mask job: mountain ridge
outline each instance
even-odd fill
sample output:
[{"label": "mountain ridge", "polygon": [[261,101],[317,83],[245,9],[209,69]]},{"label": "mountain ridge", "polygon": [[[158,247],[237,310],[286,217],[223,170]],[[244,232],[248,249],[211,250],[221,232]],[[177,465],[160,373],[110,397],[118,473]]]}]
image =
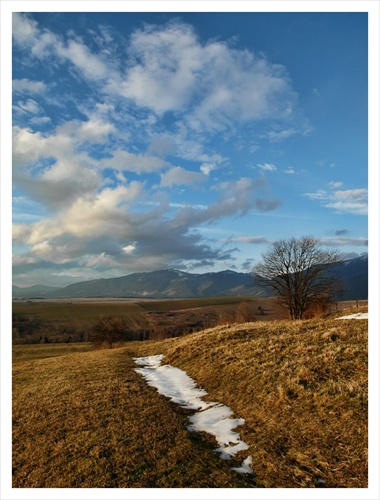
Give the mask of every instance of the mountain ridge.
[{"label": "mountain ridge", "polygon": [[[103,278],[79,282],[60,288],[40,285],[24,288],[13,285],[12,290],[13,298],[90,298],[101,297],[108,298],[112,297],[137,298],[195,298],[217,296],[257,296],[266,297],[270,296],[270,291],[254,284],[254,274],[237,272],[229,269],[221,271],[203,273],[203,274],[190,273],[170,268],[163,270],[140,272],[114,278]],[[342,280],[344,291],[342,300],[368,299],[368,258],[361,256],[347,261],[343,261],[333,266],[333,273]]]}]

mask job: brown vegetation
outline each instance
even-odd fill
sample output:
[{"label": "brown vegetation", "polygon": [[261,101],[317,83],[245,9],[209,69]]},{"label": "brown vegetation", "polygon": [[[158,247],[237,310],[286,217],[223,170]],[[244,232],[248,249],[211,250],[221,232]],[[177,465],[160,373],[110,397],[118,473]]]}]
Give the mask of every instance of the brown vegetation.
[{"label": "brown vegetation", "polygon": [[[72,345],[15,345],[13,380],[13,488],[213,488],[256,487],[255,482],[230,470],[230,463],[221,461],[208,442],[196,434],[186,431],[187,412],[169,404],[166,399],[150,388],[134,370],[135,366],[128,352],[124,349],[91,350],[90,344],[79,344],[82,348],[86,346],[88,352],[71,352]],[[55,348],[59,357],[50,356]],[[46,349],[50,354],[45,357]]]},{"label": "brown vegetation", "polygon": [[367,484],[367,321],[330,321],[312,320],[293,322],[260,322],[243,325],[223,326],[179,339],[167,340],[158,345],[140,345],[138,351],[140,355],[162,352],[166,355],[164,361],[183,369],[209,392],[209,400],[221,401],[231,407],[236,415],[245,418],[246,422],[241,431],[242,439],[248,443],[252,452],[254,470],[260,482],[266,487],[324,487],[365,488]]},{"label": "brown vegetation", "polygon": [[[76,303],[56,302],[17,303],[13,303],[13,344],[20,344],[76,342],[89,341],[91,332],[101,317],[118,317],[123,323],[125,330],[129,332],[129,339],[161,339],[180,336],[186,334],[196,332],[221,323],[254,320],[256,316],[266,320],[278,319],[284,317],[284,313],[275,309],[273,299],[257,299],[229,297],[202,299],[155,300],[135,302],[131,301],[117,302],[105,300],[101,302]],[[242,313],[242,306],[246,311]]]},{"label": "brown vegetation", "polygon": [[[221,488],[240,487],[298,487],[366,488],[367,482],[367,321],[320,320],[259,322],[228,324],[181,337],[161,341],[129,342],[119,349],[92,351],[90,344],[58,344],[14,346],[13,405],[13,487],[217,487]],[[197,383],[208,391],[207,401],[218,401],[230,406],[236,416],[245,418],[245,424],[238,429],[243,440],[249,444],[255,477],[239,475],[230,470],[231,463],[221,461],[213,450],[216,445],[210,437],[188,433],[185,429],[187,411],[173,405],[145,383],[144,379],[132,370],[135,366],[131,356],[165,353],[164,361],[185,370]]]}]

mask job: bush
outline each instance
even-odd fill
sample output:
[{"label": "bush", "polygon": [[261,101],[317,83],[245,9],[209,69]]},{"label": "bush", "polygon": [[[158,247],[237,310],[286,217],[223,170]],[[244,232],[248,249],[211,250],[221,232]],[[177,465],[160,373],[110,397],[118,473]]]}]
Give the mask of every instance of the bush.
[{"label": "bush", "polygon": [[91,336],[91,340],[95,348],[111,348],[115,347],[115,344],[124,340],[133,340],[133,338],[125,320],[119,316],[109,316],[107,317],[100,317],[98,321],[92,329]]}]

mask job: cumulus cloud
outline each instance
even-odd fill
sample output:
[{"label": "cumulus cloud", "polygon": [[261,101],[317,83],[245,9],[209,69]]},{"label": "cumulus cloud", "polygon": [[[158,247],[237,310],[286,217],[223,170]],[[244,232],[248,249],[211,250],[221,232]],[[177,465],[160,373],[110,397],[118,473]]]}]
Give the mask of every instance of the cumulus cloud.
[{"label": "cumulus cloud", "polygon": [[14,186],[38,201],[46,204],[53,208],[59,208],[82,193],[90,192],[96,189],[100,181],[99,173],[93,167],[96,161],[88,156],[84,151],[78,152],[77,150],[81,143],[77,143],[79,138],[66,132],[72,127],[57,129],[55,134],[46,135],[16,126],[13,130],[13,178]]},{"label": "cumulus cloud", "polygon": [[[79,39],[69,34],[67,41],[50,31],[41,29],[35,21],[24,15],[15,13],[13,17],[13,36],[16,44],[30,50],[31,54],[40,59],[51,57],[70,63],[82,78],[97,83],[105,94],[119,96],[160,116],[169,112],[182,113],[184,122],[191,128],[199,132],[206,130],[225,130],[238,121],[247,122],[273,118],[286,120],[294,114],[296,95],[292,89],[289,77],[284,67],[246,50],[236,49],[221,41],[202,41],[189,24],[174,21],[163,26],[148,25],[132,33],[126,50],[129,57],[129,63],[124,71],[115,68],[103,52],[94,53]],[[297,133],[294,128],[274,133],[269,139],[276,140]]]},{"label": "cumulus cloud", "polygon": [[[100,271],[102,266],[112,268],[119,273],[121,269],[145,270],[176,265],[186,260],[193,262],[220,261],[232,258],[236,249],[228,249],[208,244],[196,229],[199,224],[213,222],[225,216],[242,215],[258,204],[254,193],[258,185],[250,179],[242,178],[237,181],[222,183],[216,187],[220,195],[219,200],[205,207],[182,206],[169,218],[168,205],[160,204],[151,210],[136,209],[146,194],[143,183],[135,181],[113,188],[104,188],[100,193],[83,195],[72,202],[70,206],[53,217],[30,224],[15,224],[13,234],[15,243],[30,245],[29,250],[15,258],[14,264],[16,273],[27,272],[28,269],[45,268],[49,262],[65,268],[76,269],[81,266],[93,266]],[[258,239],[255,243],[264,243]]]},{"label": "cumulus cloud", "polygon": [[[207,265],[232,259],[236,250],[205,239],[197,228],[214,223],[225,217],[245,216],[251,211],[268,212],[279,206],[280,201],[260,195],[260,181],[242,176],[232,182],[231,172],[235,167],[225,153],[222,140],[215,146],[210,146],[213,134],[222,132],[223,141],[234,141],[237,130],[243,134],[243,124],[251,144],[263,136],[252,135],[249,127],[270,118],[286,124],[264,139],[280,140],[298,132],[291,124],[296,108],[296,96],[285,68],[247,50],[236,49],[227,42],[201,39],[190,25],[177,20],[161,26],[149,25],[134,31],[122,47],[116,44],[114,35],[105,25],[81,38],[72,31],[58,34],[47,29],[27,15],[15,13],[13,17],[13,38],[15,47],[31,65],[47,64],[51,72],[64,70],[72,86],[66,95],[52,94],[53,86],[32,75],[14,80],[15,125],[13,129],[13,184],[17,196],[32,199],[43,209],[29,225],[21,217],[13,232],[15,244],[21,246],[14,260],[15,274],[45,272],[58,277],[65,274],[77,278],[115,275],[132,270],[145,270],[202,263]],[[203,183],[212,191],[212,201],[201,199],[187,203],[170,196],[170,187]],[[40,105],[43,93],[43,106],[59,106],[60,122],[52,112],[50,119]],[[242,243],[265,244],[265,237],[240,237]],[[76,84],[87,91],[80,103],[71,92]],[[264,171],[276,171],[276,165],[264,162],[257,167]],[[120,48],[128,57],[120,62]],[[85,43],[92,36],[91,45]]]}]

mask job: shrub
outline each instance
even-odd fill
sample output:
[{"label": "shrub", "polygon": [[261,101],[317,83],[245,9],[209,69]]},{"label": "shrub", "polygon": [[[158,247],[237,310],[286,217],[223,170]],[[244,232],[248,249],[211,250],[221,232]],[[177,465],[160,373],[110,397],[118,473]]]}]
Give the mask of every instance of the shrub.
[{"label": "shrub", "polygon": [[124,340],[132,340],[129,329],[125,320],[119,316],[108,316],[106,317],[100,317],[99,319],[92,329],[91,336],[91,340],[95,348],[111,348],[115,347],[115,344]]}]

